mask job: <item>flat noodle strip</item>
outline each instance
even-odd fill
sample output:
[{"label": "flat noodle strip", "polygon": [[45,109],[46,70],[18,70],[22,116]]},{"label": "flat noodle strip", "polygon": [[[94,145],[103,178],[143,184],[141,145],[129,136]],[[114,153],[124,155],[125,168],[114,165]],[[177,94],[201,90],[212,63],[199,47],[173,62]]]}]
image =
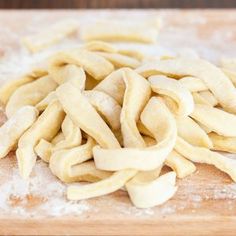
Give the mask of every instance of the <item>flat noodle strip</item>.
[{"label": "flat noodle strip", "polygon": [[[69,149],[62,149],[54,152],[51,157],[50,160],[50,164],[49,166],[53,174],[57,176],[58,178],[64,182],[73,182],[77,181],[77,175],[73,175],[71,174],[71,170],[73,166],[79,164],[88,160],[92,158],[92,149],[95,144],[95,142],[92,138],[88,137],[87,143],[80,146]],[[79,174],[78,172],[79,178],[81,178],[80,172]]]},{"label": "flat noodle strip", "polygon": [[106,93],[94,90],[90,90],[92,91],[84,91],[83,94],[87,97],[89,101],[97,111],[109,125],[112,129],[112,130],[116,130],[120,129],[120,119],[121,107],[114,98],[113,98],[107,94]]},{"label": "flat noodle strip", "polygon": [[146,183],[142,181],[133,180],[133,179],[126,184],[126,188],[129,194],[131,200],[134,205],[139,208],[146,208],[156,206],[162,204],[168,200],[174,195],[177,190],[177,187],[175,187],[175,180],[176,176],[175,172],[169,172],[154,180]]},{"label": "flat noodle strip", "polygon": [[26,179],[30,174],[35,164],[37,157],[34,148],[40,140],[43,138],[47,140],[51,140],[55,136],[59,130],[65,115],[63,110],[61,106],[57,100],[48,106],[46,110],[42,113],[33,125],[23,134],[19,140],[18,144],[18,148],[16,152],[16,155],[21,176]]},{"label": "flat noodle strip", "polygon": [[101,180],[105,179],[109,177],[114,173],[112,172],[111,172],[99,170],[96,168],[93,161],[88,161],[81,164],[77,165],[76,165],[72,167],[70,172],[71,176],[76,176],[76,181],[77,181],[96,182],[100,180]]},{"label": "flat noodle strip", "polygon": [[194,77],[187,76],[182,78],[179,81],[181,84],[191,92],[196,92],[208,90],[207,86],[205,84],[201,79]]},{"label": "flat noodle strip", "polygon": [[178,135],[185,140],[191,144],[195,146],[200,146],[208,148],[212,148],[213,147],[212,143],[210,139],[203,129],[193,120],[189,117],[176,117],[176,122],[178,131]]},{"label": "flat noodle strip", "polygon": [[10,98],[6,106],[6,114],[8,118],[12,116],[18,109],[26,105],[35,105],[41,100],[46,97],[49,93],[56,89],[57,85],[49,76],[44,76],[34,81],[21,86],[17,89],[15,91]]},{"label": "flat noodle strip", "polygon": [[97,52],[97,54],[103,57],[112,63],[116,68],[127,67],[134,69],[138,67],[141,63],[137,59],[124,55],[117,53],[113,53]]},{"label": "flat noodle strip", "polygon": [[85,86],[86,76],[85,71],[80,67],[76,65],[72,64],[69,64],[65,65],[59,66],[55,68],[52,65],[52,68],[50,70],[51,75],[54,80],[59,84],[62,84],[69,81],[76,87],[82,90],[84,90]]},{"label": "flat noodle strip", "polygon": [[34,106],[39,110],[37,111],[44,111],[50,103],[57,100],[56,93],[57,92],[53,91],[51,92],[43,99],[38,103]]},{"label": "flat noodle strip", "polygon": [[220,109],[209,106],[208,105],[196,104],[195,107],[194,111],[190,116],[210,129],[218,134],[228,137],[229,136],[235,137],[236,135],[236,116]]},{"label": "flat noodle strip", "polygon": [[123,68],[121,69],[119,69],[113,72],[109,75],[97,85],[94,89],[94,90],[101,91],[109,95],[115,99],[121,106],[123,102],[123,100],[125,89],[125,82],[124,84],[125,69]]},{"label": "flat noodle strip", "polygon": [[178,109],[176,112],[177,115],[182,116],[187,116],[192,112],[194,108],[194,104],[192,96],[190,92],[176,80],[169,78],[165,76],[152,76],[147,80],[150,82],[152,90],[157,93],[161,95],[165,95],[171,97],[178,105]]},{"label": "flat noodle strip", "polygon": [[95,165],[98,169],[107,170],[111,171],[124,169],[131,168],[144,171],[151,170],[157,168],[164,162],[168,155],[172,150],[175,143],[176,135],[177,131],[174,119],[166,106],[157,98],[153,97],[149,101],[141,115],[141,119],[143,123],[153,135],[155,139],[160,142],[155,145],[150,147],[144,148],[133,148],[111,149],[104,149],[97,146],[93,149]]},{"label": "flat noodle strip", "polygon": [[157,27],[147,23],[140,22],[136,24],[130,23],[126,21],[124,22],[120,21],[106,21],[102,22],[98,22],[87,27],[83,29],[82,30],[81,36],[84,41],[98,40],[111,41],[129,41],[147,43],[152,43],[156,42],[158,30]]},{"label": "flat noodle strip", "polygon": [[236,137],[225,137],[212,132],[208,134],[213,144],[213,148],[212,149],[219,151],[223,151],[232,153],[236,153]]},{"label": "flat noodle strip", "polygon": [[81,93],[79,89],[75,88],[71,83],[65,83],[56,90],[57,96],[65,111],[72,121],[79,127],[89,135],[95,139],[101,146],[108,148],[120,147],[119,143],[109,128],[103,120],[89,102],[85,96]]},{"label": "flat noodle strip", "polygon": [[5,83],[0,89],[0,102],[4,105],[6,105],[9,99],[14,92],[20,87],[37,79],[47,74],[47,72],[42,70],[35,70],[29,74],[22,77],[22,78],[14,80],[10,80],[10,81]]},{"label": "flat noodle strip", "polygon": [[175,171],[176,174],[178,178],[184,178],[189,175],[195,172],[196,170],[196,166],[190,161],[185,158],[181,155],[175,151],[173,150],[168,156],[165,162],[165,164]]},{"label": "flat noodle strip", "polygon": [[217,100],[212,93],[208,90],[207,91],[203,91],[199,92],[199,95],[205,99],[211,106],[215,106],[219,103],[218,102]]},{"label": "flat noodle strip", "polygon": [[74,20],[70,19],[67,19],[50,26],[42,31],[32,36],[30,36],[23,38],[23,42],[28,49],[32,52],[37,52],[54,44],[59,42],[60,41],[64,38],[73,33],[75,33],[78,27],[78,22]]},{"label": "flat noodle strip", "polygon": [[83,49],[76,49],[65,52],[60,52],[55,55],[51,58],[51,62],[49,68],[49,74],[60,84],[64,82],[65,81],[61,81],[61,78],[56,75],[58,75],[58,71],[63,67],[68,64],[72,64],[83,68],[84,72],[85,71],[94,78],[94,79],[99,80],[103,79],[108,75],[114,70],[114,66],[107,60],[93,52],[88,51]]},{"label": "flat noodle strip", "polygon": [[135,70],[146,78],[152,75],[162,74],[171,75],[177,77],[191,76],[196,77],[200,79],[205,83],[208,88],[214,95],[219,102],[222,107],[227,111],[234,113],[236,113],[236,91],[232,83],[226,75],[218,68],[212,64],[204,60],[199,59],[173,58],[175,59],[160,60],[153,63],[147,64],[140,67]]},{"label": "flat noodle strip", "polygon": [[202,147],[195,147],[183,140],[182,138],[178,137],[176,143],[175,148],[177,151],[188,159],[194,162],[200,163],[204,163],[208,164],[213,165],[220,170],[228,174],[233,180],[234,181],[236,181],[236,160],[231,159],[224,156],[216,152],[214,152]]},{"label": "flat noodle strip", "polygon": [[36,119],[38,115],[38,113],[37,109],[31,106],[25,106],[21,108],[9,119],[0,127],[0,138],[1,142],[0,147],[0,158],[4,157],[16,146],[19,139],[24,132],[33,124]]},{"label": "flat noodle strip", "polygon": [[[167,157],[165,161],[165,164],[174,170],[178,178],[183,178],[191,174],[196,171],[196,166],[191,162],[175,151],[173,149],[172,151]],[[144,139],[147,146],[151,146],[156,144],[156,143],[155,139],[145,136]],[[138,175],[133,178],[138,178],[136,177],[140,174],[136,174]],[[143,173],[147,173],[145,172],[140,172]],[[158,177],[157,175],[156,177]]]},{"label": "flat noodle strip", "polygon": [[56,151],[62,149],[66,149],[74,147],[80,145],[82,141],[82,136],[80,128],[76,126],[75,125],[71,119],[70,120],[69,116],[66,116],[63,122],[61,127],[63,135],[65,138],[54,145],[56,146],[53,147],[53,151]]},{"label": "flat noodle strip", "polygon": [[93,51],[102,52],[113,53],[117,53],[118,51],[114,45],[107,43],[103,41],[90,41],[92,42],[88,42],[83,45],[82,48],[85,48],[86,50]]}]

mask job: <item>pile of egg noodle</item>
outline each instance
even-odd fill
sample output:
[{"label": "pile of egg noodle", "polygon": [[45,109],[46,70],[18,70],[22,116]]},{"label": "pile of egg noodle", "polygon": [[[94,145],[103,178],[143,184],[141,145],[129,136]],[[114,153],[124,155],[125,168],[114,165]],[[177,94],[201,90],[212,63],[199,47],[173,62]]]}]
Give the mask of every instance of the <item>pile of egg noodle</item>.
[{"label": "pile of egg noodle", "polygon": [[[23,178],[29,178],[38,157],[47,163],[52,173],[65,183],[82,182],[90,182],[85,185],[69,185],[66,196],[70,200],[78,200],[96,197],[111,193],[122,188],[127,191],[132,203],[139,208],[152,207],[163,203],[172,197],[177,190],[176,177],[184,178],[196,171],[195,163],[204,163],[212,165],[229,175],[236,182],[236,161],[215,151],[236,153],[236,60],[228,59],[223,60],[219,68],[207,61],[192,57],[163,57],[153,60],[136,50],[122,50],[107,41],[121,40],[134,42],[153,43],[156,38],[156,28],[152,25],[142,25],[141,29],[125,24],[121,26],[117,23],[113,25],[100,23],[95,26],[88,27],[82,35],[85,43],[76,48],[58,52],[50,57],[47,67],[34,69],[20,79],[8,82],[0,90],[0,99],[5,108],[5,112],[8,119],[0,128],[1,143],[0,148],[0,158],[6,157],[11,150],[15,150],[20,173]],[[77,24],[70,23],[70,29],[63,23],[25,41],[26,45],[33,53],[51,45],[71,33]],[[173,170],[161,175],[161,170],[165,164]]]}]

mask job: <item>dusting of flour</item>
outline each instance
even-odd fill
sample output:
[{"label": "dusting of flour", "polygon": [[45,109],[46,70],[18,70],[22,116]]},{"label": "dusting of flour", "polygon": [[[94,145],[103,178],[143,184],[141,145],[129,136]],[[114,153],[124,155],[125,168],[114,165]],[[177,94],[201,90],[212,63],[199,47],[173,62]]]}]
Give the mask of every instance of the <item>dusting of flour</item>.
[{"label": "dusting of flour", "polygon": [[[29,216],[35,216],[40,214],[45,215],[51,216],[68,215],[80,215],[85,211],[89,210],[89,206],[86,202],[82,201],[78,202],[74,201],[68,201],[65,195],[66,189],[66,185],[57,180],[50,172],[47,164],[39,160],[36,165],[32,175],[28,180],[25,180],[20,177],[18,168],[14,163],[7,178],[5,182],[0,185],[0,210],[1,214],[7,213],[8,214],[20,216],[20,215]],[[1,175],[5,175],[7,173],[1,173]],[[4,160],[6,163],[7,165],[7,160]]]}]

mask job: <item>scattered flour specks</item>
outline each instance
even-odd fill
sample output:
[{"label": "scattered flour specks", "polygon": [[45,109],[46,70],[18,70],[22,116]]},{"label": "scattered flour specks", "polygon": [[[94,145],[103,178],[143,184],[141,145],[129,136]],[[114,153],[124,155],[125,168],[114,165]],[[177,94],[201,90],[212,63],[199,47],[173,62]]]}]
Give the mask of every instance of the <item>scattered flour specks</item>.
[{"label": "scattered flour specks", "polygon": [[51,174],[49,169],[47,165],[41,161],[38,161],[31,178],[28,180],[24,180],[19,176],[19,172],[17,166],[12,167],[12,172],[4,183],[0,185],[0,210],[3,215],[5,213],[14,215],[35,216],[39,214],[39,211],[43,215],[55,216],[68,215],[79,215],[86,211],[90,209],[89,204],[84,201],[77,202],[69,201],[65,198],[66,185],[60,182]]}]

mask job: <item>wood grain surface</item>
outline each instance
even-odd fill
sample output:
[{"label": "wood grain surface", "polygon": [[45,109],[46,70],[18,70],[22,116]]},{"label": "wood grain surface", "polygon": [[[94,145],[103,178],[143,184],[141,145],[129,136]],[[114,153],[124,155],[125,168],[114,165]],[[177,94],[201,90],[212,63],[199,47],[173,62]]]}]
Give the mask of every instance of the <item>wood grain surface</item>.
[{"label": "wood grain surface", "polygon": [[[93,199],[87,201],[91,208],[79,216],[65,215],[54,217],[45,216],[36,210],[36,206],[42,204],[37,196],[32,196],[28,199],[30,210],[34,211],[35,215],[23,217],[0,212],[0,235],[7,235],[169,235],[236,235],[236,186],[228,176],[210,165],[197,165],[197,172],[182,180],[178,180],[178,190],[176,195],[165,204],[146,211],[141,211],[132,207],[125,191],[119,191],[110,195]],[[165,24],[159,38],[159,44],[174,50],[180,49],[184,46],[194,48],[200,55],[216,62],[222,56],[235,56],[236,48],[236,10],[226,11],[194,11],[165,10],[161,11],[105,11],[101,12],[93,11],[55,11],[53,15],[50,11],[0,11],[0,43],[2,52],[10,47],[9,41],[17,49],[17,44],[14,40],[15,36],[5,41],[2,33],[13,32],[20,36],[24,34],[29,24],[41,25],[66,17],[77,17],[82,20],[92,14],[96,16],[120,17],[129,15],[130,21],[134,17],[149,16],[162,17]],[[10,158],[6,158],[0,161],[0,185],[5,183],[10,178],[10,174],[15,164],[14,152]]]}]

